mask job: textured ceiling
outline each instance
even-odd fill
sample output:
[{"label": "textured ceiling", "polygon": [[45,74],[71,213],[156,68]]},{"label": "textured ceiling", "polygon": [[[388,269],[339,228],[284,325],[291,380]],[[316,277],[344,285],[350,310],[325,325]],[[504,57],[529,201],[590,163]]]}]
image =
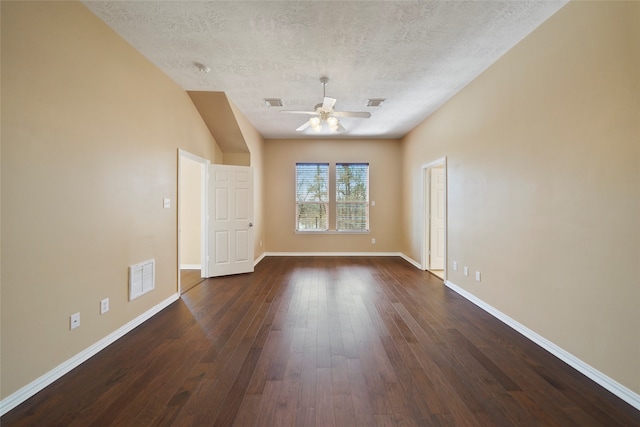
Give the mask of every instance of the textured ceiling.
[{"label": "textured ceiling", "polygon": [[[279,110],[311,109],[322,100],[321,76],[328,76],[327,95],[338,99],[336,111],[370,111],[371,119],[342,118],[341,122],[348,129],[341,137],[398,138],[407,133],[565,4],[566,1],[328,1],[90,1],[84,2],[92,11],[183,88],[189,91],[224,91],[265,138],[290,138],[301,137],[294,130],[306,120],[305,116],[280,114]],[[266,107],[263,98],[283,98],[284,107]],[[367,98],[387,98],[380,107],[366,107]],[[193,63],[202,63],[211,69],[209,73],[202,73]]]}]

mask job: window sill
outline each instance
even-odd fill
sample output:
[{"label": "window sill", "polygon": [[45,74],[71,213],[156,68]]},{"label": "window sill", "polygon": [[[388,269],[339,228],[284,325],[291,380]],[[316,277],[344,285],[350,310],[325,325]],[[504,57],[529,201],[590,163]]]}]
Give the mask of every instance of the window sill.
[{"label": "window sill", "polygon": [[338,235],[361,234],[370,234],[370,230],[360,231],[355,230],[351,231],[347,230],[348,231],[326,230],[319,231],[305,230],[295,230],[295,234],[311,234],[334,235]]}]

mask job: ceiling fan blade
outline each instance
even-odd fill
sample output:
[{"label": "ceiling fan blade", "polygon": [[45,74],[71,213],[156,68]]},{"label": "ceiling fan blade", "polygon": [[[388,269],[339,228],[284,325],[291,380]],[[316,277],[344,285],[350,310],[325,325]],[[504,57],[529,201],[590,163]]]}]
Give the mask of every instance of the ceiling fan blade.
[{"label": "ceiling fan blade", "polygon": [[310,126],[310,122],[308,121],[302,125],[295,130],[299,132],[304,130]]},{"label": "ceiling fan blade", "polygon": [[322,108],[325,110],[332,110],[337,100],[338,99],[328,97],[324,97]]},{"label": "ceiling fan blade", "polygon": [[332,113],[334,114],[333,115],[337,117],[344,117],[365,118],[369,118],[371,117],[371,113],[367,112],[355,112],[345,111],[341,112],[337,111]]},{"label": "ceiling fan blade", "polygon": [[311,115],[317,116],[319,114],[315,111],[311,111],[285,110],[281,110],[280,113],[296,114]]}]

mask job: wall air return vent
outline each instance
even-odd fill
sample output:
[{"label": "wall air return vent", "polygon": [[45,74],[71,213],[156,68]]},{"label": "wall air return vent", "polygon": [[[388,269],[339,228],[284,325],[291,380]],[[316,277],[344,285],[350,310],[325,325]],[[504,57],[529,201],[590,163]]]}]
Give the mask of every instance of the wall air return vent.
[{"label": "wall air return vent", "polygon": [[133,300],[138,297],[154,289],[155,287],[155,260],[153,259],[129,266],[129,301]]}]

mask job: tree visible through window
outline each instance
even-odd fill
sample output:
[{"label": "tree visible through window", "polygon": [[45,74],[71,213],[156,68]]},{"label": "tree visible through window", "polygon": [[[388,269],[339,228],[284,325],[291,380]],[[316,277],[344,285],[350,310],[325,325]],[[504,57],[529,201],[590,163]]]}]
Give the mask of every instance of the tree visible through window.
[{"label": "tree visible through window", "polygon": [[296,230],[303,231],[324,231],[328,230],[329,178],[329,164],[325,163],[298,163],[296,166]]},{"label": "tree visible through window", "polygon": [[369,167],[368,163],[338,163],[336,166],[336,229],[339,231],[369,231],[369,187],[368,183]]}]

